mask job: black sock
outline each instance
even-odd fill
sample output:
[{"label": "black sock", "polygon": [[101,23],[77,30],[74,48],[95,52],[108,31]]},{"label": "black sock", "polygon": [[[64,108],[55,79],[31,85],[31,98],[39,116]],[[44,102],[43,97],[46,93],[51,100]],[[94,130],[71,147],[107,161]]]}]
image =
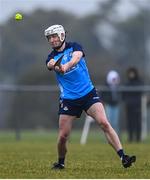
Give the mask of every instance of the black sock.
[{"label": "black sock", "polygon": [[59,164],[64,164],[65,158],[59,158],[58,161]]},{"label": "black sock", "polygon": [[119,149],[121,150],[117,151],[117,153],[122,160],[124,156],[125,155],[123,149]]}]

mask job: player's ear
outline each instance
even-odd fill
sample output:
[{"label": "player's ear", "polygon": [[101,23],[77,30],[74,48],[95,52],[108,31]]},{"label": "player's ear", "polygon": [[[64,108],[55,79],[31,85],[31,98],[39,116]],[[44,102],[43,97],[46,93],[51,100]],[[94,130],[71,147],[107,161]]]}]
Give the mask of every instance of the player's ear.
[{"label": "player's ear", "polygon": [[62,42],[65,38],[65,33],[61,33],[61,40]]}]

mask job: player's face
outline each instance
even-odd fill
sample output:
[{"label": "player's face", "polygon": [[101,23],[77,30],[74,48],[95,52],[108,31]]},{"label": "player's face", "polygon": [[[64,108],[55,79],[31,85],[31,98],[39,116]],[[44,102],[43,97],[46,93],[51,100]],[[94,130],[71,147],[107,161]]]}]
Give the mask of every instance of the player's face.
[{"label": "player's face", "polygon": [[56,48],[60,46],[61,44],[60,38],[59,38],[57,34],[51,34],[53,35],[49,35],[48,38],[48,42],[50,43],[51,47],[55,49]]}]

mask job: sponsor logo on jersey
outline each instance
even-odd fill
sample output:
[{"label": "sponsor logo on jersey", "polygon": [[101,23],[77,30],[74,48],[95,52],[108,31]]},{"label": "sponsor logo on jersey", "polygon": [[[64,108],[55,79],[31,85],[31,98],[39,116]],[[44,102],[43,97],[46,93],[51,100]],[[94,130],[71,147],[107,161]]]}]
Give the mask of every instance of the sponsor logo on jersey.
[{"label": "sponsor logo on jersey", "polygon": [[65,111],[69,110],[68,109],[68,107],[66,106],[62,109]]},{"label": "sponsor logo on jersey", "polygon": [[99,99],[99,97],[93,97],[93,99]]}]

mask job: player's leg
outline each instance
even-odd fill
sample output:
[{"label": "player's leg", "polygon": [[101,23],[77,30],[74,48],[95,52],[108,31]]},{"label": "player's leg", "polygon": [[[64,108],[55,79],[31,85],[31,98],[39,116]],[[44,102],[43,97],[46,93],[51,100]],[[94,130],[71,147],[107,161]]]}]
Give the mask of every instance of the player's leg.
[{"label": "player's leg", "polygon": [[76,102],[75,100],[65,99],[60,99],[59,108],[59,127],[58,142],[57,146],[58,152],[58,162],[54,164],[53,168],[56,169],[63,169],[64,167],[65,156],[67,152],[67,148],[66,144],[70,134],[72,127],[73,120],[80,117],[82,112],[82,110],[79,105],[81,103],[78,101]]},{"label": "player's leg", "polygon": [[66,144],[69,137],[71,131],[72,125],[73,120],[77,117],[74,116],[66,115],[61,114],[59,117],[59,127],[58,142],[57,146],[58,152],[58,162],[53,164],[53,169],[63,169],[64,167],[65,156],[67,152],[67,146]]},{"label": "player's leg", "polygon": [[114,130],[111,126],[108,120],[107,119],[104,108],[102,104],[103,103],[96,103],[92,105],[87,111],[87,113],[95,119],[100,125],[104,132],[109,143],[110,144],[111,144],[113,148],[117,151],[123,148],[122,147],[122,146],[118,137],[118,136]]},{"label": "player's leg", "polygon": [[110,145],[113,147],[120,157],[122,161],[123,166],[126,168],[131,166],[134,161],[135,163],[136,158],[135,156],[131,156],[131,157],[124,154],[121,143],[117,134],[111,126],[108,120],[107,119],[104,108],[102,104],[103,103],[98,102],[96,103],[94,103],[87,111],[87,113],[97,121],[100,125],[103,130]]},{"label": "player's leg", "polygon": [[59,128],[58,143],[58,154],[60,158],[64,158],[66,154],[67,150],[66,145],[66,143],[69,137],[71,131],[72,125],[73,120],[77,117],[73,116],[67,115],[60,115],[59,122]]}]

